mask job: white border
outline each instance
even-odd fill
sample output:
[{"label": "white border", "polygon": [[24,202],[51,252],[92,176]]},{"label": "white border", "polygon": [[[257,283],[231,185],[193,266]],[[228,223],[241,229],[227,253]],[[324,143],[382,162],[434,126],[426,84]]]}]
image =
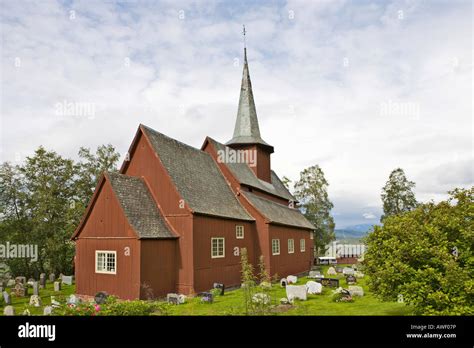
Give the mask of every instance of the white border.
[{"label": "white border", "polygon": [[[216,258],[225,258],[225,237],[211,237],[211,258],[215,259]],[[215,256],[213,256],[213,240],[216,239],[222,239],[223,241],[223,255]]]},{"label": "white border", "polygon": [[[95,250],[95,273],[104,274],[113,274],[115,275],[117,271],[117,262],[118,264],[117,256],[117,252],[113,250]],[[98,271],[97,266],[99,265],[97,264],[98,258],[98,253],[113,253],[115,256],[115,268],[113,272],[111,271]]]}]

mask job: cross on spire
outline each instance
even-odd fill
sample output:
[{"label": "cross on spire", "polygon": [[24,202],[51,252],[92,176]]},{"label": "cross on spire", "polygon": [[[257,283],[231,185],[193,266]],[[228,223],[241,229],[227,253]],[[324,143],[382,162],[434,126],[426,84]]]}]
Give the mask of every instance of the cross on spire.
[{"label": "cross on spire", "polygon": [[246,49],[246,29],[244,24],[243,26],[243,31],[242,31],[244,43],[244,49]]}]

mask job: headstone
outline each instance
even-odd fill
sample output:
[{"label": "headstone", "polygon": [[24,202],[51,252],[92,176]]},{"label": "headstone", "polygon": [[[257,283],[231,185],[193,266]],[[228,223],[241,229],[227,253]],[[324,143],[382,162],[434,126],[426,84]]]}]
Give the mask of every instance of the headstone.
[{"label": "headstone", "polygon": [[281,298],[280,300],[280,304],[289,304],[289,302],[287,298]]},{"label": "headstone", "polygon": [[349,286],[348,289],[351,296],[364,296],[364,291],[362,287],[358,286]]},{"label": "headstone", "polygon": [[42,303],[41,299],[39,295],[32,295],[30,298],[29,305],[32,306],[37,307],[41,307]]},{"label": "headstone", "polygon": [[288,283],[287,279],[286,278],[282,278],[280,281],[281,288],[282,287],[286,287]]},{"label": "headstone", "polygon": [[61,306],[60,302],[56,301],[55,296],[51,296],[51,305],[53,308],[57,308]]},{"label": "headstone", "polygon": [[211,303],[213,303],[213,294],[209,292],[203,292],[205,293],[201,293],[202,298],[201,299],[202,302]]},{"label": "headstone", "polygon": [[11,287],[10,288],[14,286],[15,286],[16,282],[14,279],[9,279],[7,282],[7,287]]},{"label": "headstone", "polygon": [[354,275],[354,269],[347,267],[346,266],[343,270],[343,274],[346,275]]},{"label": "headstone", "polygon": [[71,294],[68,298],[66,302],[68,303],[66,304],[69,304],[76,305],[82,302],[81,299],[76,296],[77,295]]},{"label": "headstone", "polygon": [[288,300],[292,301],[295,299],[303,300],[307,300],[307,290],[306,285],[287,285],[286,288],[286,292]]},{"label": "headstone", "polygon": [[54,291],[57,292],[61,291],[61,283],[59,281],[55,281],[54,284]]},{"label": "headstone", "polygon": [[341,267],[337,267],[335,268],[337,273],[342,273],[343,272],[343,268]]},{"label": "headstone", "polygon": [[179,304],[183,304],[186,303],[187,297],[187,296],[183,294],[179,294],[181,295],[178,295],[178,302]]},{"label": "headstone", "polygon": [[355,276],[353,275],[348,275],[346,278],[346,282],[348,285],[352,285],[357,283],[357,280]]},{"label": "headstone", "polygon": [[45,273],[41,273],[40,276],[39,283],[40,289],[44,289],[46,286],[46,275]]},{"label": "headstone", "polygon": [[329,267],[327,271],[327,275],[337,275],[337,273],[334,267]]},{"label": "headstone", "polygon": [[306,283],[307,293],[310,294],[320,294],[322,291],[322,286],[321,284],[314,281],[309,281]]},{"label": "headstone", "polygon": [[49,277],[49,281],[52,282],[54,282],[56,279],[56,277],[54,273],[50,273]]},{"label": "headstone", "polygon": [[295,276],[291,275],[287,276],[286,278],[288,282],[288,284],[293,284],[297,283],[297,279],[299,279]]},{"label": "headstone", "polygon": [[171,304],[175,304],[178,305],[179,303],[179,295],[175,293],[168,293],[167,296],[167,303]]},{"label": "headstone", "polygon": [[331,278],[320,278],[314,280],[319,283],[323,286],[339,288],[339,279]]},{"label": "headstone", "polygon": [[35,281],[35,279],[31,278],[29,278],[27,284],[32,287]]},{"label": "headstone", "polygon": [[220,295],[221,296],[223,296],[225,291],[225,285],[221,283],[214,283],[213,286],[214,289],[219,289],[221,290]]},{"label": "headstone", "polygon": [[19,276],[15,278],[15,283],[14,285],[18,283],[22,283],[24,286],[26,283],[26,277],[22,276]]},{"label": "headstone", "polygon": [[3,298],[6,306],[7,305],[11,305],[11,299],[10,295],[7,291],[3,291]]},{"label": "headstone", "polygon": [[46,306],[45,308],[44,306],[43,315],[47,316],[45,315],[51,315],[53,310],[53,307],[51,306]]},{"label": "headstone", "polygon": [[108,293],[103,291],[100,291],[102,292],[98,292],[95,296],[94,299],[97,305],[98,304],[102,304],[106,303],[108,297]]},{"label": "headstone", "polygon": [[16,284],[14,290],[15,296],[19,297],[23,297],[28,296],[28,287],[24,285],[20,282]]},{"label": "headstone", "polygon": [[270,303],[270,296],[264,293],[257,293],[252,296],[252,302],[255,303],[259,304],[263,304],[265,305]]},{"label": "headstone", "polygon": [[34,281],[32,286],[33,288],[33,295],[39,295],[39,283],[36,281]]},{"label": "headstone", "polygon": [[310,271],[308,275],[308,278],[312,279],[317,278],[319,278],[321,275],[320,271]]},{"label": "headstone", "polygon": [[73,276],[67,276],[63,275],[61,279],[62,283],[68,285],[72,285],[73,283]]},{"label": "headstone", "polygon": [[7,316],[13,316],[15,315],[15,311],[13,306],[9,305],[7,305],[4,309],[4,315]]}]

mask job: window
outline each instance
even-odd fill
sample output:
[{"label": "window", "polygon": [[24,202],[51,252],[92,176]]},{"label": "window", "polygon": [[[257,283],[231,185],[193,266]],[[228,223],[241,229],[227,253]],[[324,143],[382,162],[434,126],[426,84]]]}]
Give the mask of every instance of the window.
[{"label": "window", "polygon": [[305,252],[305,239],[300,239],[300,250],[301,252]]},{"label": "window", "polygon": [[239,239],[244,239],[244,226],[238,225],[236,227],[236,238]]},{"label": "window", "polygon": [[221,258],[225,257],[225,242],[224,238],[211,238],[211,258]]},{"label": "window", "polygon": [[116,274],[116,251],[106,251],[96,250],[96,273],[115,274]]},{"label": "window", "polygon": [[294,253],[294,239],[288,239],[288,253]]},{"label": "window", "polygon": [[272,239],[272,255],[279,255],[280,253],[280,240],[278,239]]}]

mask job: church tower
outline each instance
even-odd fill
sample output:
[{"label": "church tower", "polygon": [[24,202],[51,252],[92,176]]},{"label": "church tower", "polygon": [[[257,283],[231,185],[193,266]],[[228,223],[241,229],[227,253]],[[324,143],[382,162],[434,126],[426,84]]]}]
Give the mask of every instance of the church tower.
[{"label": "church tower", "polygon": [[258,178],[267,182],[271,183],[271,163],[270,156],[274,151],[273,147],[264,141],[261,137],[253,94],[249,72],[247,57],[246,46],[244,49],[244,64],[239,103],[236,121],[232,139],[225,144],[237,151],[246,151],[248,155],[247,158],[254,159],[248,164]]}]

